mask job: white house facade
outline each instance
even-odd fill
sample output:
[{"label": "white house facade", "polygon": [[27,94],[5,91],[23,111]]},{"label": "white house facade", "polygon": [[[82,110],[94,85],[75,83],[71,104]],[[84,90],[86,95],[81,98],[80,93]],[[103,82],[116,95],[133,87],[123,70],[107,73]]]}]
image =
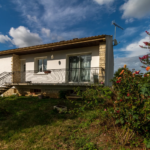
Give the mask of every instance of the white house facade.
[{"label": "white house facade", "polygon": [[[99,36],[77,39],[66,41],[62,41],[54,43],[47,44],[9,50],[0,52],[0,82],[1,86],[9,85],[15,88],[19,95],[36,95],[40,93],[44,93],[52,97],[58,97],[58,90],[68,90],[72,89],[76,86],[79,86],[84,89],[92,84],[100,84],[100,82],[104,82],[105,86],[112,86],[112,84],[109,80],[113,78],[114,68],[114,60],[112,40],[112,36],[106,35],[99,35]],[[1,90],[1,94],[6,95],[12,94],[12,88],[8,89],[7,91]]]}]

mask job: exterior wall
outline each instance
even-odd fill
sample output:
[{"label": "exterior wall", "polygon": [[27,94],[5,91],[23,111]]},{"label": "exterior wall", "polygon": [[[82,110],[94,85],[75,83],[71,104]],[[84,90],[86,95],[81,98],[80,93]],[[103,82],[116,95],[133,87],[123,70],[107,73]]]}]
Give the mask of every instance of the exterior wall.
[{"label": "exterior wall", "polygon": [[[68,68],[68,60],[69,56],[78,55],[83,54],[81,55],[88,54],[92,54],[91,67],[96,67],[100,69],[98,72],[99,77],[99,81],[105,82],[105,86],[112,86],[112,84],[109,80],[113,78],[114,68],[114,57],[113,53],[112,36],[106,36],[106,42],[101,42],[99,46],[88,47],[84,48],[73,49],[58,51],[53,51],[42,53],[31,54],[25,55],[17,55],[13,54],[13,55],[0,56],[0,63],[4,65],[0,65],[0,73],[5,72],[3,71],[10,72],[15,72],[12,77],[12,82],[16,83],[21,81],[21,74],[19,73],[21,70],[21,59],[25,59],[26,65],[26,69],[27,71],[32,70],[33,72],[36,68],[35,64],[36,60],[35,58],[46,57],[47,59],[47,69],[63,69]],[[53,85],[51,88],[45,87],[39,87],[44,95],[44,93],[48,96],[54,98],[58,98],[58,94],[60,89],[60,87],[55,89]],[[25,77],[28,82],[27,77],[30,76],[34,81],[34,78],[36,82],[40,83],[44,81],[44,83],[48,83],[49,82],[48,77],[48,75],[43,74],[42,77],[37,75],[32,72],[32,76],[31,77],[31,73],[26,76]],[[22,88],[19,86],[15,87],[18,89],[17,92],[20,95],[30,95],[30,89],[32,88],[37,89],[37,87],[32,87],[30,84],[30,86]],[[7,91],[2,95],[6,96],[10,96],[14,93],[14,89],[12,88]],[[54,75],[55,77],[60,75],[60,74],[65,77],[66,74],[61,72],[62,73],[57,74],[57,71]],[[102,70],[98,67],[101,67],[105,70]],[[53,60],[51,57],[53,54]],[[65,81],[65,78],[63,78],[63,81]],[[57,62],[61,62],[60,64]],[[62,83],[62,79],[60,82]],[[12,60],[12,65],[11,63]]]},{"label": "exterior wall", "polygon": [[5,56],[0,56],[0,65],[1,63],[0,68],[0,74],[4,72],[11,72],[11,67],[12,55],[3,55]]},{"label": "exterior wall", "polygon": [[[35,68],[34,63],[34,59],[37,57],[43,57],[47,56],[47,69],[62,69],[64,68],[65,70],[66,66],[67,60],[66,60],[68,56],[74,55],[81,54],[91,53],[92,55],[91,67],[99,67],[99,57],[98,46],[93,46],[95,47],[90,47],[74,49],[64,50],[51,52],[39,53],[26,55],[22,55],[21,54],[20,59],[25,59],[26,61],[26,70],[34,70]],[[51,55],[55,56],[53,57],[55,58],[51,59]],[[61,64],[59,65],[58,61],[61,61]]]},{"label": "exterior wall", "polygon": [[[74,90],[75,87],[79,87],[77,86],[73,86],[67,85],[69,86],[65,86],[57,85],[59,86],[51,85],[37,85],[39,86],[31,85],[27,85],[23,86],[16,86],[17,90],[18,90],[18,94],[21,96],[30,96],[30,95],[34,96],[38,96],[39,94],[43,94],[44,96],[48,96],[50,98],[59,98],[59,91],[62,90]],[[31,88],[32,89],[41,89],[41,92],[37,93],[30,93]],[[82,90],[84,90],[88,87],[84,86],[80,86],[81,91]]]},{"label": "exterior wall", "polygon": [[[3,77],[5,75],[2,73],[7,72],[5,73],[10,72],[11,72],[11,67],[12,69],[11,63],[12,59],[12,55],[3,55],[5,56],[0,56],[0,65],[1,63],[0,68],[0,77]],[[6,82],[11,82],[12,78],[12,76],[8,76]],[[2,83],[1,81],[0,87],[2,87]]]},{"label": "exterior wall", "polygon": [[14,72],[12,79],[13,84],[14,83],[19,82],[21,81],[21,77],[20,73],[21,69],[21,62],[19,56],[20,55],[13,54],[12,59],[12,72]]},{"label": "exterior wall", "polygon": [[[57,83],[62,83],[66,82],[66,77],[68,72],[64,72],[66,71],[60,69],[65,69],[69,67],[68,64],[69,55],[70,56],[84,54],[92,54],[91,67],[97,67],[97,70],[95,71],[99,72],[99,50],[98,46],[92,46],[94,47],[90,47],[74,49],[58,51],[42,53],[39,53],[27,55],[22,55],[21,54],[20,59],[25,59],[26,65],[26,70],[31,70],[31,72],[27,72],[25,76],[27,82],[28,81],[32,81],[32,83],[52,83],[50,82]],[[39,74],[34,74],[34,71],[32,70],[37,70],[36,62],[36,58],[40,58],[41,57],[47,57],[47,69],[59,69],[61,70],[57,70],[51,72],[51,74],[45,74],[41,75],[41,72],[39,76]],[[53,59],[51,58],[52,54],[54,58]],[[61,62],[59,65],[59,61]],[[93,73],[91,70],[91,74]],[[92,76],[90,77],[93,78]],[[90,79],[92,80],[94,79]]]},{"label": "exterior wall", "polygon": [[19,95],[20,96],[21,96],[19,92],[16,88],[13,87],[11,88],[2,94],[2,96],[6,96],[5,97],[13,95],[14,93]]},{"label": "exterior wall", "polygon": [[100,70],[102,69],[100,68],[99,76],[99,80],[100,82],[104,82],[105,84],[105,75],[106,61],[106,42],[101,42],[99,46],[99,67],[101,67],[104,69]]},{"label": "exterior wall", "polygon": [[[34,96],[38,96],[39,94],[43,94],[44,96],[48,96],[50,98],[59,98],[59,93],[60,89],[58,89],[48,88],[47,86],[45,87],[40,86],[36,87],[32,86],[26,86],[28,87],[24,87],[20,88],[22,87],[17,87],[18,91],[18,92],[20,95],[21,96],[30,96],[30,95]],[[30,93],[31,88],[32,89],[41,89],[41,92],[39,93]]]},{"label": "exterior wall", "polygon": [[109,80],[113,78],[114,70],[114,60],[113,45],[112,36],[106,36],[106,70],[105,74],[106,72],[105,81],[106,79],[105,85],[111,87],[112,86],[112,82],[109,82],[111,81]]}]

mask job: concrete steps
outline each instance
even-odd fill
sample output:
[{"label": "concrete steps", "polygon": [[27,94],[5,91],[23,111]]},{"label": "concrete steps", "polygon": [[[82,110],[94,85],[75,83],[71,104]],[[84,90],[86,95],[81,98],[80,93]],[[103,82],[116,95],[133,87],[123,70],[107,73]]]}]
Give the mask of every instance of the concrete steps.
[{"label": "concrete steps", "polygon": [[8,90],[13,86],[10,85],[6,85],[2,87],[0,87],[0,95],[7,91]]}]

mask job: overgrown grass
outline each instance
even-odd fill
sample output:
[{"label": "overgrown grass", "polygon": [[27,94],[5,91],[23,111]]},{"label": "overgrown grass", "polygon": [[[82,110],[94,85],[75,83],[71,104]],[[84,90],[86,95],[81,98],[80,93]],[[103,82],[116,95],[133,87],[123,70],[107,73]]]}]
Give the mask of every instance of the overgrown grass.
[{"label": "overgrown grass", "polygon": [[[113,121],[109,117],[104,114],[104,108],[100,106],[97,110],[88,110],[82,115],[64,114],[60,114],[53,110],[53,106],[61,103],[62,101],[66,105],[68,109],[74,108],[75,106],[67,100],[53,99],[39,99],[36,97],[7,97],[5,98],[0,98],[0,149],[17,150],[51,150],[110,150],[120,150],[122,145],[119,143],[119,139],[116,137],[116,133],[113,125]],[[140,136],[136,136],[130,143],[123,148],[125,149],[141,150],[145,147],[142,144],[142,140]],[[118,132],[122,132],[122,127],[118,125],[117,127]],[[131,148],[131,143],[133,145]]]}]

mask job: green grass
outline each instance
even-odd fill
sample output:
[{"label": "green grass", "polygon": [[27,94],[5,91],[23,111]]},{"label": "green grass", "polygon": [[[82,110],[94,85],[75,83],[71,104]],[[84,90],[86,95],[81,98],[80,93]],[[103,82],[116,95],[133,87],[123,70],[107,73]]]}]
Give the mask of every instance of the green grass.
[{"label": "green grass", "polygon": [[[112,122],[109,118],[104,117],[101,112],[104,108],[100,108],[96,110],[88,110],[82,115],[64,114],[60,114],[52,109],[54,105],[60,104],[64,100],[56,99],[39,99],[36,97],[8,97],[4,98],[0,98],[0,149],[17,150],[51,150],[106,150],[112,149],[115,150],[120,150],[121,146],[118,141],[116,143],[115,133],[113,129]],[[64,102],[68,109],[75,107],[73,104],[66,100]],[[139,145],[137,148],[135,147],[126,146],[126,149],[142,149],[142,145]]]}]

